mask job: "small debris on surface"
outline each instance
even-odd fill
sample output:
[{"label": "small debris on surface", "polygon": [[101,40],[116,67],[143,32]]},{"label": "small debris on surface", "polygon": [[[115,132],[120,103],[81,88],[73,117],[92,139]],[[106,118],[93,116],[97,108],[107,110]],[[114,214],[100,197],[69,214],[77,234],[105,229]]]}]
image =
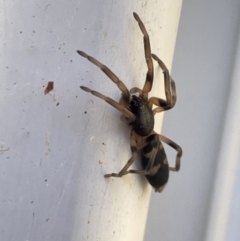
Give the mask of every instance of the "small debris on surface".
[{"label": "small debris on surface", "polygon": [[53,81],[49,81],[47,86],[44,91],[45,96],[47,94],[54,89],[54,82]]}]

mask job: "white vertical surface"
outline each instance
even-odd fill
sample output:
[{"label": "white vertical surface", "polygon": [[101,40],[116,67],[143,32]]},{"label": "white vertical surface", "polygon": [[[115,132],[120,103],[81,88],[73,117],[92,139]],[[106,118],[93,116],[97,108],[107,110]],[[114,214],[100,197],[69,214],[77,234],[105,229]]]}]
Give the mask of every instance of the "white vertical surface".
[{"label": "white vertical surface", "polygon": [[[119,120],[120,114],[102,101],[80,90],[79,85],[86,85],[115,99],[120,98],[120,91],[101,71],[85,59],[77,55],[76,49],[83,50],[108,66],[124,81],[129,88],[136,86],[143,87],[147,67],[144,58],[142,34],[132,14],[133,11],[137,12],[143,21],[149,33],[153,52],[159,56],[170,69],[172,60],[181,6],[181,0],[149,2],[115,1],[41,1],[29,2],[8,0],[0,3],[1,18],[0,73],[0,162],[0,231],[1,240],[138,240],[143,239],[151,189],[143,177],[130,175],[120,179],[104,179],[103,174],[120,170],[130,156],[129,139],[129,128]],[[152,94],[160,96],[160,81],[163,82],[161,71],[156,67],[156,79]],[[44,90],[49,80],[55,82],[55,90],[44,97]],[[160,131],[161,115],[156,120],[156,131]]]}]

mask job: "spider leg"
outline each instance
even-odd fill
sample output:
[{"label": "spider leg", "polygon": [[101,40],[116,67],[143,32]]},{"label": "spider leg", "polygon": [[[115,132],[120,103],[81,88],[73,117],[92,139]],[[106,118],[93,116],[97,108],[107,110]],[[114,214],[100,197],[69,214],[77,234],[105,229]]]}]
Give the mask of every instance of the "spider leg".
[{"label": "spider leg", "polygon": [[146,94],[151,91],[153,82],[154,75],[153,68],[153,62],[151,56],[151,50],[149,37],[144,25],[139,16],[134,12],[133,15],[135,19],[138,23],[141,30],[144,36],[143,38],[144,42],[144,45],[145,57],[148,69],[146,76],[146,80],[143,89],[143,94]]},{"label": "spider leg", "polygon": [[124,104],[124,106],[127,106],[130,98],[130,95],[128,90],[124,83],[106,66],[99,62],[99,61],[83,52],[84,51],[77,50],[77,53],[83,57],[86,58],[92,63],[97,66],[113,81],[118,87],[121,91],[122,93],[122,97],[120,102]]},{"label": "spider leg", "polygon": [[[159,136],[158,134],[154,134],[144,138],[144,139],[141,144],[142,154],[143,155],[148,158],[148,163],[145,169],[146,170],[129,170],[128,172],[130,173],[144,175],[153,175],[158,171],[161,166],[160,162],[154,165],[154,163],[156,158],[157,152],[163,150],[163,146],[162,145],[159,141]],[[146,146],[146,148],[145,148],[142,146]],[[151,148],[148,147],[152,146],[151,147]]]},{"label": "spider leg", "polygon": [[121,177],[129,173],[128,168],[132,165],[135,160],[137,156],[137,144],[132,131],[130,141],[130,145],[132,153],[132,156],[131,157],[125,165],[121,170],[119,173],[114,173],[103,175],[107,178],[108,177]]},{"label": "spider leg", "polygon": [[136,87],[134,87],[130,89],[130,94],[140,93],[138,94],[142,95],[142,91],[143,92],[140,88]]},{"label": "spider leg", "polygon": [[133,122],[135,119],[136,118],[134,114],[125,107],[122,105],[118,103],[112,99],[108,97],[107,97],[100,93],[96,91],[92,90],[87,87],[83,86],[80,86],[81,89],[92,94],[93,95],[104,100],[109,104],[118,110],[123,113],[123,115],[127,117],[129,121],[129,122]]},{"label": "spider leg", "polygon": [[132,124],[130,123],[134,122],[125,115],[121,115],[120,120],[121,118],[121,121],[127,124]]},{"label": "spider leg", "polygon": [[174,171],[179,171],[180,167],[180,161],[182,154],[182,148],[174,142],[168,138],[162,135],[159,135],[160,140],[167,144],[176,150],[177,152],[175,163],[175,167],[169,167],[169,170]]},{"label": "spider leg", "polygon": [[154,115],[155,114],[162,111],[168,110],[172,108],[173,108],[176,103],[176,88],[174,80],[171,77],[167,68],[163,62],[154,54],[152,54],[153,59],[155,59],[156,60],[163,71],[164,77],[165,92],[166,100],[160,99],[162,98],[151,97],[149,100],[149,105],[151,108],[153,104],[157,106],[159,106],[153,110]]}]

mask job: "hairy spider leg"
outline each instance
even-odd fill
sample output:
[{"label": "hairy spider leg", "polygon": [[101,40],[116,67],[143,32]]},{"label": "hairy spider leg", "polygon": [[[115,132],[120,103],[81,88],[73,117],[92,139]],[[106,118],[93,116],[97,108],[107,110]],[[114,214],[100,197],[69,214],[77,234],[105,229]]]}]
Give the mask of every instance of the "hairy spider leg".
[{"label": "hairy spider leg", "polygon": [[133,122],[134,121],[136,117],[135,116],[132,112],[122,105],[110,98],[96,91],[92,90],[89,88],[84,86],[80,86],[81,89],[85,91],[90,93],[95,96],[106,101],[109,104],[121,112],[122,112],[122,114],[128,118],[129,122]]},{"label": "hairy spider leg", "polygon": [[[132,130],[131,136],[130,143],[132,154],[131,158],[128,161],[118,174],[116,173],[106,174],[105,177],[121,177],[125,175],[130,173],[144,175],[154,174],[158,171],[161,166],[162,165],[158,163],[158,164],[154,166],[154,162],[158,151],[158,144],[160,143],[159,140],[158,134],[154,134],[147,137],[141,139],[140,143],[137,143],[136,137],[137,136],[133,134]],[[137,150],[141,149],[149,143],[151,143],[152,148],[150,152],[145,154],[150,154],[148,164],[145,170],[128,170],[128,168],[132,165],[136,158],[137,154]]]},{"label": "hairy spider leg", "polygon": [[120,101],[121,104],[125,106],[127,106],[129,102],[130,96],[129,92],[127,88],[123,82],[106,66],[99,62],[99,61],[83,52],[84,51],[77,50],[77,53],[83,57],[86,58],[92,63],[97,66],[113,81],[118,87],[121,91],[122,93],[122,97]]},{"label": "hairy spider leg", "polygon": [[180,169],[180,165],[182,153],[182,148],[174,142],[168,138],[162,135],[159,135],[160,140],[167,144],[173,148],[177,151],[177,153],[175,161],[175,167],[169,167],[169,170],[174,171],[179,171]]},{"label": "hairy spider leg", "polygon": [[121,177],[129,173],[128,169],[133,163],[136,159],[137,155],[137,144],[135,138],[133,134],[133,130],[131,133],[130,144],[132,155],[131,157],[125,165],[121,170],[119,173],[114,173],[103,175],[107,178],[108,177]]},{"label": "hairy spider leg", "polygon": [[[146,80],[142,91],[144,95],[147,95],[147,93],[151,91],[153,82],[154,74],[153,66],[153,62],[151,56],[151,50],[149,36],[143,23],[138,15],[134,12],[133,15],[135,19],[138,23],[141,30],[143,34],[144,46],[145,57],[148,69],[146,76]],[[146,98],[145,96],[143,97]]]},{"label": "hairy spider leg", "polygon": [[[153,175],[158,172],[159,168],[161,167],[161,163],[156,163],[158,164],[154,165],[155,163],[157,152],[163,150],[163,147],[159,140],[158,134],[150,134],[150,135],[143,139],[140,144],[141,146],[142,151],[142,155],[143,155],[148,159],[148,163],[145,169],[143,170],[129,170],[129,174],[130,173],[145,175]],[[149,148],[150,146],[150,150]]]},{"label": "hairy spider leg", "polygon": [[154,54],[152,54],[153,59],[156,60],[163,71],[164,79],[165,92],[166,100],[164,100],[160,98],[155,97],[151,97],[149,100],[149,105],[151,109],[153,104],[157,106],[159,106],[153,110],[153,113],[156,114],[156,113],[168,110],[174,107],[176,103],[177,98],[176,95],[176,88],[174,80],[171,77],[167,68],[163,62]]}]

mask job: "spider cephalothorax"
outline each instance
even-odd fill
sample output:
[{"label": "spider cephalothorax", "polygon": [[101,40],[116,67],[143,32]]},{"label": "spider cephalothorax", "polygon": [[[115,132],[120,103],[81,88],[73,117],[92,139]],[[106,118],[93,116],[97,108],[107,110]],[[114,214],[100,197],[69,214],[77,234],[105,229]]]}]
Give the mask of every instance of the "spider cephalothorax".
[{"label": "spider cephalothorax", "polygon": [[133,94],[131,101],[129,105],[129,109],[135,116],[136,117],[134,121],[130,123],[133,129],[138,135],[143,136],[147,136],[152,132],[154,125],[154,116],[151,108],[140,98],[134,95]]},{"label": "spider cephalothorax", "polygon": [[[145,175],[148,181],[154,188],[158,192],[162,191],[168,180],[169,174],[169,170],[174,171],[178,171],[180,168],[180,159],[182,155],[182,148],[166,137],[154,132],[154,114],[173,108],[176,102],[176,92],[175,83],[169,74],[169,72],[164,63],[155,55],[151,53],[149,37],[144,25],[139,17],[136,13],[133,13],[135,19],[138,23],[143,34],[145,57],[148,69],[145,83],[142,90],[135,86],[129,91],[123,82],[107,67],[94,58],[81,51],[77,50],[78,54],[87,59],[101,69],[118,87],[122,93],[122,96],[119,102],[117,102],[110,98],[96,91],[92,90],[84,86],[80,88],[104,100],[122,113],[121,120],[131,125],[131,133],[130,144],[132,153],[132,157],[128,161],[119,173],[106,174],[105,177],[121,177],[129,173]],[[153,71],[153,63],[152,58],[157,61],[164,74],[165,92],[166,100],[155,97],[148,98],[148,94],[152,88],[154,72]],[[169,167],[167,157],[161,141],[169,145],[177,151],[175,167]],[[136,158],[138,152],[140,152],[143,170],[128,170]],[[135,93],[139,93],[139,96],[131,95]],[[152,109],[153,105],[158,106],[154,109]]]}]

